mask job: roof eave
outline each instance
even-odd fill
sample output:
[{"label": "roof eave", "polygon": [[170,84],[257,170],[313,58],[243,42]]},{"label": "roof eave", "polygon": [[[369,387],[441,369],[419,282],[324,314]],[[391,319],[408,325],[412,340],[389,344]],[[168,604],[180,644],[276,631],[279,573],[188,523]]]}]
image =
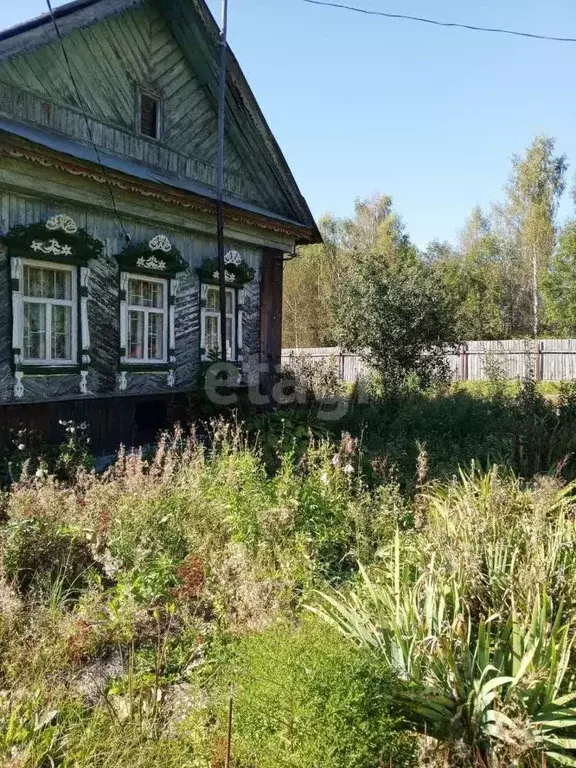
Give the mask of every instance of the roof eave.
[{"label": "roof eave", "polygon": [[[218,197],[214,191],[192,182],[186,187],[179,185],[175,179],[157,174],[145,167],[100,153],[99,160],[90,156],[90,147],[81,147],[82,151],[64,151],[61,147],[57,148],[7,130],[4,121],[0,121],[0,135],[7,137],[4,143],[4,154],[46,165],[45,158],[49,157],[55,166],[63,170],[69,170],[76,175],[81,168],[92,169],[93,176],[102,177],[102,168],[107,168],[107,180],[113,187],[117,179],[129,179],[135,183],[135,190],[163,190],[166,197],[177,204],[198,201],[202,210],[214,213]],[[225,200],[225,209],[232,218],[240,216],[254,225],[286,234],[293,238],[296,245],[319,242],[320,234],[316,228],[312,228],[229,196]]]}]

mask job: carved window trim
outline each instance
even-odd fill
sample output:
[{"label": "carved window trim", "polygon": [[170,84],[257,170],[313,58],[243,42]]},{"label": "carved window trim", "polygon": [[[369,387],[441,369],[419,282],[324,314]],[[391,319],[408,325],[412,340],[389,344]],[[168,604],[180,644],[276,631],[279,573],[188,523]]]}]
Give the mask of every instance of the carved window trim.
[{"label": "carved window trim", "polygon": [[[88,312],[88,304],[90,271],[88,267],[59,262],[52,259],[44,259],[35,253],[30,258],[9,255],[11,281],[12,319],[12,358],[14,373],[14,396],[20,400],[24,395],[24,375],[48,375],[80,374],[79,388],[80,394],[88,394],[87,384],[88,368],[90,364],[90,334]],[[30,360],[24,357],[24,305],[26,301],[24,294],[24,269],[25,265],[50,268],[71,273],[72,297],[69,304],[72,308],[71,317],[71,334],[72,356],[70,360],[61,361],[57,359]],[[58,304],[57,300],[47,299],[46,304]]]},{"label": "carved window trim", "polygon": [[[226,292],[233,295],[233,349],[227,348],[227,361],[241,363],[243,359],[243,323],[245,290],[232,285],[226,285]],[[212,350],[206,349],[206,317],[218,317],[219,353],[221,348],[220,315],[219,310],[208,310],[208,291],[213,290],[218,290],[218,284],[212,281],[203,281],[200,287],[200,355],[202,361],[209,361]]]},{"label": "carved window trim", "polygon": [[[148,273],[121,271],[120,276],[119,305],[120,343],[120,370],[118,385],[121,392],[128,388],[128,374],[148,372],[153,373],[167,373],[167,385],[172,388],[175,383],[175,373],[174,369],[176,361],[175,328],[175,303],[178,285],[176,276],[152,276]],[[164,317],[164,347],[165,353],[162,360],[134,359],[128,357],[129,327],[128,321],[130,308],[128,301],[129,279],[141,280],[163,284],[165,301],[162,313]]]},{"label": "carved window trim", "polygon": [[[70,274],[70,299],[40,298],[26,296],[23,288],[18,292],[19,302],[18,311],[20,315],[19,329],[21,333],[21,358],[23,367],[63,368],[77,365],[78,359],[78,327],[79,323],[78,284],[78,276],[76,267],[69,265],[52,262],[45,262],[33,259],[22,259],[22,277],[26,267],[50,269],[57,272]],[[24,317],[26,304],[37,304],[46,308],[46,358],[26,358],[24,347]],[[62,360],[51,357],[51,348],[53,325],[51,318],[55,306],[68,306],[71,310],[70,344],[71,358]]]}]

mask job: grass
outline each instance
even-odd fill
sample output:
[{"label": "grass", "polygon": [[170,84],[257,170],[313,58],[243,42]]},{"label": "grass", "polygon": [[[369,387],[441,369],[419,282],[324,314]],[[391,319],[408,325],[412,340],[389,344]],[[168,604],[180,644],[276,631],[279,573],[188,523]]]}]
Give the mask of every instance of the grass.
[{"label": "grass", "polygon": [[[453,384],[452,391],[457,392],[465,392],[481,398],[490,397],[494,391],[495,386],[495,382],[488,379],[481,381],[460,381]],[[557,398],[562,391],[564,386],[563,382],[557,381],[540,381],[536,383],[536,392],[544,397]],[[512,398],[517,397],[521,390],[523,385],[522,380],[508,380],[497,383],[505,397]]]},{"label": "grass", "polygon": [[[22,475],[3,496],[4,523],[0,529],[0,764],[15,768],[131,766],[224,767],[230,692],[236,709],[232,747],[234,767],[305,766],[377,768],[378,764],[481,767],[576,764],[576,737],[573,681],[576,593],[576,545],[574,486],[566,480],[570,464],[559,466],[574,440],[570,393],[554,408],[527,387],[514,396],[473,397],[465,393],[412,395],[396,405],[389,402],[358,407],[347,418],[358,436],[326,437],[306,429],[308,413],[261,416],[256,430],[215,421],[207,441],[179,431],[162,437],[155,454],[121,453],[105,474],[91,473],[82,453],[67,441],[66,450],[78,458],[63,471],[24,461]],[[504,428],[489,442],[490,428],[506,419],[521,443],[504,442]],[[490,463],[494,450],[469,463],[490,445],[511,452],[499,468]],[[341,641],[320,623],[327,621],[340,631]],[[277,664],[276,655],[295,659],[294,664]],[[514,459],[526,470],[521,475],[510,467]]]}]

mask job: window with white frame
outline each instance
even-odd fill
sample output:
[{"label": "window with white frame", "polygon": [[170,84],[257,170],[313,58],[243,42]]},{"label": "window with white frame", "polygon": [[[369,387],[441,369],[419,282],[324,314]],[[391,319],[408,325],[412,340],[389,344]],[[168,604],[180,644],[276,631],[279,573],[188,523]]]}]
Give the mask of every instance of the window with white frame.
[{"label": "window with white frame", "polygon": [[[209,357],[211,353],[221,354],[220,313],[220,294],[218,285],[206,285],[205,304],[202,313],[202,346],[205,351],[205,356]],[[232,288],[226,288],[226,354],[227,360],[234,360],[236,356],[236,291]]]},{"label": "window with white frame", "polygon": [[76,267],[25,260],[23,264],[22,279],[22,358],[24,363],[40,365],[58,365],[75,364],[77,356],[77,282]]},{"label": "window with white frame", "polygon": [[136,363],[166,363],[168,359],[168,281],[164,279],[134,275],[127,275],[126,305],[126,361]]}]

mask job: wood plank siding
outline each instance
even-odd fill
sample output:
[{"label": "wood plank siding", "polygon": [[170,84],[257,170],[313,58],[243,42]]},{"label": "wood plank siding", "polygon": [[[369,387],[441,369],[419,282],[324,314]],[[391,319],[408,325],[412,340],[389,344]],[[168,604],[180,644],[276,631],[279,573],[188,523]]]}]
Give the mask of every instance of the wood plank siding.
[{"label": "wood plank siding", "polygon": [[[75,31],[66,38],[66,51],[82,99],[80,103],[69,74],[60,44],[56,42],[12,59],[0,66],[0,114],[49,129],[87,143],[90,137],[83,109],[88,113],[90,132],[97,146],[118,156],[130,158],[151,167],[216,187],[216,113],[197,77],[193,75],[164,19],[149,4],[142,8],[127,11],[121,15],[104,19],[97,25]],[[281,214],[280,192],[270,200],[270,190],[259,190],[232,143],[226,139],[226,190],[250,202],[276,207]],[[162,135],[160,142],[136,135],[136,103],[137,87],[159,95],[162,107]]]},{"label": "wood plank siding", "polygon": [[260,305],[261,355],[262,362],[267,364],[273,369],[281,363],[282,345],[282,307],[283,285],[283,265],[284,253],[273,249],[265,249],[263,256]]},{"label": "wood plank siding", "polygon": [[[146,440],[168,420],[197,384],[201,360],[209,361],[215,337],[205,330],[214,319],[207,302],[216,257],[218,29],[204,0],[84,0],[54,9],[61,40],[49,15],[0,33],[0,237],[14,228],[40,224],[44,234],[46,222],[61,213],[104,246],[102,254],[86,245],[83,260],[56,239],[20,240],[11,234],[0,247],[0,447],[9,440],[9,430],[24,424],[51,439],[59,438],[58,418],[90,421],[96,450],[112,449],[119,443]],[[257,383],[262,361],[275,365],[280,361],[283,255],[300,243],[321,241],[315,222],[234,56],[230,50],[226,100],[224,204],[225,248],[230,266],[227,279],[234,296],[231,348],[245,383]],[[40,251],[55,263],[69,256],[68,272],[77,276],[65,301],[72,307],[66,338],[66,358],[51,351],[52,304],[63,298],[23,295],[22,276],[28,274],[25,261]],[[164,304],[128,311],[129,276],[137,266],[152,279],[163,286]],[[138,342],[143,351],[130,355],[128,325],[139,311],[146,330],[151,310],[163,316],[148,339],[164,336],[162,351],[152,363],[145,342]],[[25,342],[30,303],[48,298],[45,311],[44,351],[26,357]],[[149,121],[143,136],[140,110],[143,93],[148,97]],[[118,257],[129,242],[143,250],[129,252],[121,274]],[[150,241],[165,244],[170,241],[158,262]],[[208,337],[211,349],[200,348]]]},{"label": "wood plank siding", "polygon": [[[112,214],[88,211],[79,206],[55,206],[43,200],[3,192],[0,196],[0,231],[5,232],[16,224],[28,225],[62,212],[72,217],[80,227],[105,243],[105,258],[91,261],[91,292],[88,311],[93,351],[93,363],[88,374],[88,390],[91,395],[120,395],[117,379],[119,347],[119,267],[113,256],[123,250],[124,233],[117,218]],[[208,258],[213,258],[216,252],[216,238],[172,228],[162,231],[180,251],[190,268],[179,275],[175,311],[176,345],[175,388],[168,387],[166,373],[128,373],[128,384],[125,395],[172,391],[194,385],[200,360],[200,322],[199,279],[196,269]],[[260,358],[259,308],[262,249],[229,242],[226,247],[238,250],[243,258],[255,271],[254,281],[246,290],[244,323],[245,329],[244,362],[246,377]],[[41,376],[25,376],[23,401],[38,401],[78,397],[78,374]],[[5,331],[0,336],[0,402],[14,401],[14,382],[11,361],[11,336]],[[9,293],[10,283],[8,255],[5,251],[0,256],[0,329],[8,330],[11,326]],[[159,233],[157,225],[122,216],[122,223],[134,242],[146,242]]]}]

